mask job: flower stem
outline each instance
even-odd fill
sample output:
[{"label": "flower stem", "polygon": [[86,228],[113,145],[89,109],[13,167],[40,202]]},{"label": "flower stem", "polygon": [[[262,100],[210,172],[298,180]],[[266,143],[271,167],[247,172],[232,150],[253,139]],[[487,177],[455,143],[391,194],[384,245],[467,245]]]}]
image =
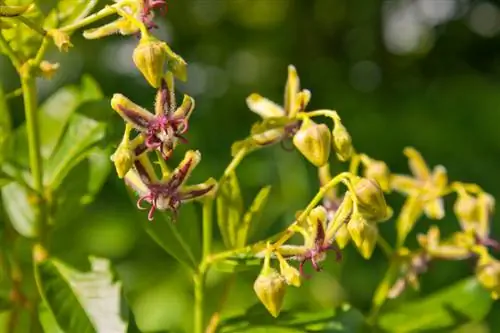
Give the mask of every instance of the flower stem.
[{"label": "flower stem", "polygon": [[203,232],[202,230],[203,236],[203,259],[209,256],[211,252],[213,224],[213,217],[212,219],[213,211],[213,198],[207,198],[203,203],[202,215],[203,225]]},{"label": "flower stem", "polygon": [[204,272],[198,272],[193,276],[194,288],[194,329],[193,333],[203,333],[204,325]]},{"label": "flower stem", "polygon": [[22,65],[22,61],[19,58],[15,52],[11,47],[8,42],[3,36],[4,35],[0,34],[0,48],[2,48],[11,61],[16,70],[19,72]]},{"label": "flower stem", "polygon": [[47,215],[46,204],[44,196],[43,175],[43,171],[42,158],[40,150],[40,131],[37,112],[37,98],[36,83],[31,70],[21,71],[21,84],[23,92],[23,96],[26,122],[28,140],[29,154],[29,162],[33,183],[33,187],[36,192],[37,198],[37,215],[35,228],[42,242],[44,241],[47,223]]},{"label": "flower stem", "polygon": [[88,16],[81,20],[72,24],[66,26],[59,29],[60,31],[68,33],[73,32],[73,31],[95,22],[99,20],[108,16],[116,13],[116,8],[113,6],[107,6],[98,12]]},{"label": "flower stem", "polygon": [[398,273],[399,265],[397,260],[393,259],[390,263],[387,271],[384,277],[379,284],[376,290],[372,299],[372,307],[370,313],[368,317],[368,323],[374,324],[380,310],[383,305],[387,299],[388,294],[395,279]]}]

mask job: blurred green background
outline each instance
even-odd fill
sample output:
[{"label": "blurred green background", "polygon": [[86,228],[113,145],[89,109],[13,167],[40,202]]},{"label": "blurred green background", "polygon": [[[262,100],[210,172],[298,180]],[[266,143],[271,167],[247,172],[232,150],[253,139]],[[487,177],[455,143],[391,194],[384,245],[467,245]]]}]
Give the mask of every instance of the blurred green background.
[{"label": "blurred green background", "polygon": [[[447,0],[321,0],[170,0],[167,17],[156,17],[160,28],[154,32],[188,62],[188,83],[177,83],[177,92],[189,94],[197,100],[191,122],[188,147],[201,150],[203,158],[193,177],[193,181],[220,176],[230,159],[230,143],[247,136],[250,125],[259,118],[247,109],[244,98],[255,91],[281,104],[288,63],[297,66],[303,88],[311,89],[312,99],[308,109],[330,108],[338,111],[350,133],[357,150],[387,162],[393,172],[408,173],[408,167],[401,150],[406,146],[415,146],[431,165],[442,164],[448,169],[450,179],[477,183],[496,198],[500,198],[500,136],[500,7],[496,1]],[[81,265],[88,254],[112,258],[140,327],[144,331],[190,331],[192,290],[190,275],[152,241],[142,228],[147,213],[140,215],[126,195],[124,184],[112,173],[97,201],[56,234],[56,249],[76,265]],[[131,54],[139,39],[132,37],[115,36],[97,41],[86,41],[76,33],[72,40],[75,46],[68,54],[50,53],[48,59],[61,62],[61,69],[52,81],[40,80],[39,85],[41,99],[65,84],[79,82],[85,72],[96,78],[107,96],[120,92],[139,104],[151,108],[155,94],[133,65]],[[272,184],[271,198],[255,236],[262,236],[280,230],[293,219],[295,211],[304,207],[317,190],[316,170],[296,152],[285,152],[277,146],[251,155],[237,170],[247,202],[251,200],[261,186]],[[325,272],[316,274],[299,289],[289,289],[284,307],[304,306],[312,309],[329,308],[346,299],[362,310],[367,310],[375,287],[387,267],[385,259],[378,249],[370,262],[364,261],[350,245],[340,266],[331,258],[324,264]],[[423,277],[421,295],[426,295],[474,273],[472,262],[436,263]],[[258,273],[257,269],[238,275],[224,311],[225,315],[237,314],[257,301],[250,284]],[[208,313],[215,309],[229,275],[211,270],[209,277]],[[17,79],[7,60],[0,57],[1,80],[7,92],[17,88]],[[179,222],[191,225],[194,240],[202,222],[195,215],[183,210]],[[495,332],[494,327],[500,327],[500,306],[496,305],[482,330]],[[449,217],[437,223],[448,233],[458,227],[449,209],[453,201],[448,200]],[[394,240],[393,222],[381,225],[385,237]],[[15,120],[22,121],[21,100],[12,102]],[[422,219],[414,233],[425,231],[434,222]],[[389,202],[397,211],[402,202],[401,197],[391,194]],[[114,127],[119,132],[125,127],[119,115],[114,115]],[[500,218],[494,217],[493,235],[498,235]],[[345,167],[334,161],[331,165],[336,172]],[[217,248],[223,248],[217,234]],[[176,160],[181,158],[182,152],[176,152]],[[411,292],[402,297],[418,296]],[[416,244],[412,235],[409,244]]]}]

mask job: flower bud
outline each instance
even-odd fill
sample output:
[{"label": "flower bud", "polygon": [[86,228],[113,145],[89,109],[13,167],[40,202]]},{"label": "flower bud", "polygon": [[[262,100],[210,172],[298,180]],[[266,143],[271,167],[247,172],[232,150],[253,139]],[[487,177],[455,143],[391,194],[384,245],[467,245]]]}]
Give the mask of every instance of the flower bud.
[{"label": "flower bud", "polygon": [[54,43],[61,52],[68,52],[70,47],[74,45],[70,42],[70,38],[68,34],[59,30],[55,29],[53,29],[48,31],[49,36],[51,36],[54,42]]},{"label": "flower bud", "polygon": [[306,119],[302,124],[298,132],[294,135],[293,142],[299,151],[315,166],[320,167],[327,164],[330,152],[331,136],[329,129],[325,124],[317,124],[310,120]]},{"label": "flower bud", "polygon": [[337,158],[341,161],[345,161],[349,160],[351,156],[353,151],[352,144],[352,140],[350,135],[345,127],[338,121],[337,121],[332,132],[333,140],[333,147],[337,154]]},{"label": "flower bud", "polygon": [[285,278],[272,268],[264,268],[255,281],[253,288],[259,299],[273,317],[277,317],[280,313],[286,290],[287,284]]},{"label": "flower bud", "polygon": [[135,152],[126,145],[121,144],[117,149],[111,157],[112,162],[113,161],[117,173],[119,178],[123,178],[132,167],[134,163],[135,157]]},{"label": "flower bud", "polygon": [[382,189],[382,190],[386,192],[390,190],[390,171],[386,163],[382,161],[375,160],[362,156],[362,161],[365,166],[364,173],[364,177],[373,179],[377,181]]},{"label": "flower bud", "polygon": [[347,225],[347,229],[358,250],[362,256],[366,259],[370,258],[374,250],[377,241],[378,233],[378,229],[375,223],[366,221],[361,214],[354,214],[352,218]]},{"label": "flower bud", "polygon": [[57,71],[59,69],[60,65],[59,63],[51,63],[47,61],[43,60],[39,65],[40,73],[45,79],[51,79]]},{"label": "flower bud", "polygon": [[365,219],[375,222],[387,219],[390,215],[390,210],[387,205],[385,199],[383,192],[379,184],[375,180],[367,178],[358,178],[352,182],[354,186],[355,193],[354,194],[357,200],[357,207],[359,211]]},{"label": "flower bud", "polygon": [[348,244],[350,239],[350,235],[346,225],[342,225],[338,230],[335,235],[335,240],[340,249],[344,249],[347,244]]},{"label": "flower bud", "polygon": [[277,253],[276,254],[276,255],[280,263],[280,273],[285,280],[288,285],[291,285],[296,287],[300,287],[301,283],[301,277],[300,273],[296,268],[292,266],[285,260],[281,254]]},{"label": "flower bud", "polygon": [[481,258],[478,262],[476,269],[476,276],[481,285],[491,293],[492,298],[496,300],[500,297],[500,262],[494,259],[490,256],[488,254],[484,253]]},{"label": "flower bud", "polygon": [[151,86],[157,88],[160,86],[162,78],[164,74],[164,67],[168,59],[167,49],[168,47],[165,42],[160,41],[153,37],[149,36],[146,36],[141,38],[140,42],[133,52],[133,60],[136,66],[141,72]]}]

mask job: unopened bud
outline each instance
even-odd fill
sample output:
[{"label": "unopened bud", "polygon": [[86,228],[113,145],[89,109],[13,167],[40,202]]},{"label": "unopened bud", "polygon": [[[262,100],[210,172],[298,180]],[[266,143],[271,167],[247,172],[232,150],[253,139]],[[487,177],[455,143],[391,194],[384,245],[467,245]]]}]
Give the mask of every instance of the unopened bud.
[{"label": "unopened bud", "polygon": [[346,128],[338,121],[337,121],[332,132],[333,140],[333,147],[337,154],[338,159],[341,161],[345,161],[349,160],[353,152],[352,141],[351,137]]},{"label": "unopened bud", "polygon": [[286,291],[287,284],[285,278],[275,270],[270,268],[264,272],[264,269],[255,281],[253,286],[254,290],[262,304],[263,304],[273,317],[277,317],[280,313]]},{"label": "unopened bud", "polygon": [[364,173],[364,177],[373,179],[377,181],[382,189],[382,190],[386,192],[390,190],[390,171],[386,163],[382,161],[375,160],[367,158],[362,157],[362,161],[365,166]]},{"label": "unopened bud", "polygon": [[338,230],[335,235],[335,240],[340,249],[344,249],[347,244],[348,244],[350,239],[350,235],[346,225],[342,225]]},{"label": "unopened bud", "polygon": [[167,55],[165,48],[167,47],[165,43],[152,37],[146,36],[141,39],[138,45],[133,52],[133,60],[136,66],[141,72],[151,86],[155,88],[159,87],[164,74],[164,67],[167,60]]},{"label": "unopened bud", "polygon": [[40,64],[39,67],[41,75],[46,79],[50,79],[54,76],[58,69],[59,69],[60,65],[59,63],[51,63],[47,61],[43,60]]},{"label": "unopened bud", "polygon": [[113,161],[117,173],[119,178],[124,178],[127,173],[132,167],[134,163],[135,158],[135,154],[133,150],[127,145],[121,144],[115,152],[111,157],[112,162]]},{"label": "unopened bud", "polygon": [[330,152],[331,136],[329,129],[325,124],[317,124],[310,120],[305,120],[296,134],[294,135],[293,142],[299,151],[315,166],[320,167],[327,164]]},{"label": "unopened bud", "polygon": [[491,297],[496,300],[500,297],[500,262],[494,259],[485,253],[478,262],[476,269],[476,276],[481,285],[491,293]]},{"label": "unopened bud", "polygon": [[378,233],[378,229],[375,223],[366,221],[361,214],[355,214],[352,218],[347,225],[347,229],[358,250],[362,256],[366,259],[370,258],[374,250],[375,246],[377,242]]},{"label": "unopened bud", "polygon": [[362,178],[358,177],[353,183],[355,192],[354,194],[357,200],[357,206],[359,211],[363,216],[366,219],[373,222],[385,220],[390,216],[390,210],[387,205],[385,199],[383,192],[379,184],[375,180],[367,178]]},{"label": "unopened bud", "polygon": [[59,30],[55,29],[52,30],[48,31],[48,33],[53,39],[54,43],[61,52],[68,52],[70,47],[74,45],[70,42],[70,38],[68,34]]},{"label": "unopened bud", "polygon": [[299,271],[294,267],[289,264],[281,255],[282,254],[277,253],[277,257],[280,263],[280,273],[281,275],[285,280],[288,285],[291,285],[296,287],[300,287],[301,283],[301,276]]}]

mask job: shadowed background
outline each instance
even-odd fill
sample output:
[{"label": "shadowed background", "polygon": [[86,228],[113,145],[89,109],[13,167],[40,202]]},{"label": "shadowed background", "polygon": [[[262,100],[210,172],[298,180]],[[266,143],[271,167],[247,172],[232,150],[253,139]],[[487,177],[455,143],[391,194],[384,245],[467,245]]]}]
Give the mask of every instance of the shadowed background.
[{"label": "shadowed background", "polygon": [[[188,147],[202,151],[202,161],[193,177],[193,181],[220,176],[230,160],[231,143],[246,136],[251,124],[259,118],[247,109],[244,98],[255,91],[281,105],[288,64],[295,64],[303,87],[312,91],[312,99],[308,109],[328,108],[337,110],[351,134],[357,150],[387,162],[393,172],[408,173],[407,162],[401,151],[406,145],[417,148],[431,166],[442,164],[447,168],[450,179],[477,183],[496,198],[500,198],[500,139],[498,135],[500,120],[500,8],[496,1],[440,0],[323,0],[309,1],[275,0],[170,0],[167,17],[156,17],[160,28],[154,32],[188,62],[188,83],[177,83],[177,92],[192,95],[197,101],[191,121]],[[57,233],[57,249],[76,265],[84,264],[87,253],[111,258],[116,266],[140,328],[145,331],[190,330],[192,293],[190,275],[152,241],[141,227],[146,214],[136,215],[122,183],[112,172],[98,200]],[[50,53],[49,59],[61,62],[61,69],[52,81],[39,81],[42,100],[63,84],[78,82],[85,72],[98,81],[107,97],[118,91],[144,107],[153,108],[154,93],[133,65],[131,54],[138,41],[135,37],[116,36],[96,41],[87,41],[75,34],[72,40],[75,47],[67,54]],[[284,151],[278,146],[251,155],[237,170],[247,204],[262,186],[272,184],[271,198],[254,238],[276,232],[292,221],[295,211],[304,207],[317,190],[316,170],[297,153]],[[331,255],[324,264],[325,271],[304,282],[300,289],[289,288],[284,308],[301,305],[312,309],[329,308],[347,299],[362,310],[368,310],[373,291],[387,267],[382,253],[377,249],[371,262],[365,261],[348,245],[342,265],[335,263]],[[473,273],[473,264],[466,262],[438,263],[421,279],[423,296]],[[224,314],[236,314],[258,301],[250,285],[258,273],[258,268],[239,275],[229,295]],[[210,290],[207,300],[210,314],[215,308],[230,275],[211,271],[207,282]],[[409,240],[410,245],[416,246],[414,235],[436,222],[447,232],[457,229],[457,224],[450,211],[453,200],[447,200],[449,217],[439,222],[422,219]],[[8,62],[0,57],[1,78],[7,91],[17,88],[18,84]],[[498,321],[499,306],[495,306],[486,324],[477,331],[488,332]],[[178,222],[192,225],[194,240],[200,228],[201,219],[185,218]],[[393,220],[380,226],[389,241],[395,238]],[[390,203],[397,212],[402,202],[402,197],[390,195]],[[21,102],[13,101],[14,119],[21,120]],[[125,127],[120,117],[114,114],[114,127],[118,133]],[[345,167],[332,159],[332,167],[336,172]],[[494,234],[498,235],[499,217],[494,217]],[[414,297],[415,293],[409,292],[402,297]],[[215,248],[223,248],[219,240]],[[183,154],[176,152],[176,161]]]}]

